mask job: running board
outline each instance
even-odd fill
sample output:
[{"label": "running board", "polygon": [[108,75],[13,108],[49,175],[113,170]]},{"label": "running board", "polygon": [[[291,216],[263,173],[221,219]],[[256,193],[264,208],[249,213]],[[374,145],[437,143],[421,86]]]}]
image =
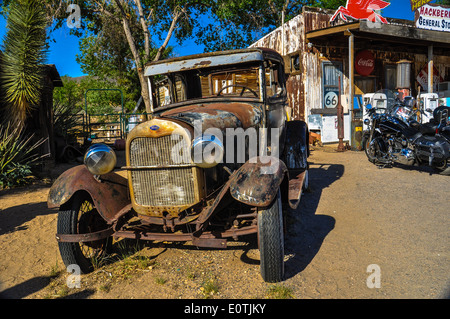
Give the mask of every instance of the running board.
[{"label": "running board", "polygon": [[304,180],[305,179],[306,171],[304,171],[299,174],[295,174],[294,176],[290,177],[289,181],[288,200],[289,204],[292,209],[296,209],[297,208],[301,198]]}]

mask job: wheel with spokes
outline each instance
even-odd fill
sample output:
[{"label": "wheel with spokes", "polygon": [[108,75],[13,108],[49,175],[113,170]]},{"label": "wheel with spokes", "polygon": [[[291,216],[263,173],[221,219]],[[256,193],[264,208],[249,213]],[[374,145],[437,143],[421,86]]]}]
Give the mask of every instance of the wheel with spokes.
[{"label": "wheel with spokes", "polygon": [[[69,202],[60,207],[60,211],[58,212],[57,229],[57,234],[80,234],[96,232],[107,229],[107,224],[97,211],[90,196],[86,193],[77,193]],[[108,238],[102,239],[90,242],[59,242],[58,244],[62,260],[66,266],[74,264],[78,265],[82,273],[89,273],[94,269],[94,265],[99,263],[106,253]]]}]

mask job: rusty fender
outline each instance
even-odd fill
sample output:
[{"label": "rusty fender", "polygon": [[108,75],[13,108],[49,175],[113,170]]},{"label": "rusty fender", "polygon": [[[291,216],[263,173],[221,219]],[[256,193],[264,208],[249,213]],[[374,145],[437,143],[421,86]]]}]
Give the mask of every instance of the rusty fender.
[{"label": "rusty fender", "polygon": [[85,191],[89,193],[98,212],[110,224],[119,217],[121,209],[131,202],[128,195],[127,179],[115,173],[110,173],[100,176],[99,180],[95,179],[94,177],[87,169],[84,165],[79,165],[68,170],[59,176],[50,189],[47,202],[49,208],[56,208],[68,202],[77,191]]},{"label": "rusty fender", "polygon": [[234,199],[251,206],[264,207],[268,206],[275,198],[283,181],[288,181],[288,171],[286,166],[283,161],[271,156],[261,156],[251,159],[238,169],[235,176],[230,183],[230,193]]},{"label": "rusty fender", "polygon": [[292,121],[286,121],[286,135],[285,148],[281,158],[287,166],[289,170],[298,170],[302,171],[308,168],[308,164],[307,160],[309,155],[309,130],[307,124],[303,121],[296,120]]}]

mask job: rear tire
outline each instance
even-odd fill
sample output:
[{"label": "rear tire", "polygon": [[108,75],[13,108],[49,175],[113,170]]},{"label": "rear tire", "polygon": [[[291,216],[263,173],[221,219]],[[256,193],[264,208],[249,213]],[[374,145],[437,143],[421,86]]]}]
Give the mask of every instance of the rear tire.
[{"label": "rear tire", "polygon": [[449,176],[450,176],[450,159],[447,159],[446,163],[441,167],[439,167],[435,168],[440,175]]},{"label": "rear tire", "polygon": [[[79,234],[99,231],[106,229],[107,225],[95,208],[91,198],[87,193],[77,193],[71,200],[62,207],[58,214],[57,225],[57,234]],[[58,242],[61,257],[66,267],[70,265],[75,264],[79,266],[82,273],[88,273],[94,270],[94,265],[99,265],[106,252],[108,239],[104,239],[96,241],[82,243],[80,242]]]},{"label": "rear tire", "polygon": [[263,280],[267,282],[279,282],[283,280],[284,276],[284,240],[283,221],[281,199],[281,194],[279,190],[276,198],[268,208],[258,212],[258,241],[260,253],[260,270]]}]

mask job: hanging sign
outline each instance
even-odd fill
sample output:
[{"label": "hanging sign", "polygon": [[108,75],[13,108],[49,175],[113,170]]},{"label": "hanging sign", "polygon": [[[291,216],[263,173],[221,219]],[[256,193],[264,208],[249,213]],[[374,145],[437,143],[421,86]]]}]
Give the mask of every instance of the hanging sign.
[{"label": "hanging sign", "polygon": [[375,66],[375,60],[374,56],[371,51],[367,50],[363,50],[358,53],[355,57],[355,69],[359,75],[366,76],[370,75],[374,70]]},{"label": "hanging sign", "polygon": [[433,0],[410,0],[411,8],[412,11],[414,11],[420,7],[432,1]]},{"label": "hanging sign", "polygon": [[339,14],[342,20],[347,21],[347,16],[356,20],[365,20],[370,21],[374,23],[380,21],[383,23],[388,24],[387,20],[378,13],[374,11],[377,11],[383,9],[390,5],[390,3],[382,0],[367,0],[363,1],[359,0],[347,0],[346,7],[340,6],[331,18],[330,21],[334,21]]},{"label": "hanging sign", "polygon": [[[417,76],[416,81],[421,85],[424,90],[427,90],[428,86],[428,66],[426,63],[425,65],[421,70]],[[437,90],[438,86],[439,83],[443,81],[443,79],[439,72],[435,66],[433,66],[433,91]]]},{"label": "hanging sign", "polygon": [[427,4],[417,9],[415,17],[415,24],[417,28],[424,29],[439,31],[443,31],[450,32],[450,8],[446,8],[439,6],[432,6]]}]

